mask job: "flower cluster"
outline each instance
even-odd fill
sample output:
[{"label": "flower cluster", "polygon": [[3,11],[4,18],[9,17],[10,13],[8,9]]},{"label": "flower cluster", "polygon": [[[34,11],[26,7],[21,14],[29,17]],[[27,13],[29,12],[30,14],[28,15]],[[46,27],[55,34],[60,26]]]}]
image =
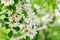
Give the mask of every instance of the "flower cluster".
[{"label": "flower cluster", "polygon": [[3,6],[8,6],[14,4],[14,0],[1,0],[1,3],[5,5]]},{"label": "flower cluster", "polygon": [[[26,36],[31,37],[29,38],[33,39],[37,33],[37,31],[42,30],[47,28],[47,24],[52,21],[52,20],[55,15],[54,13],[45,13],[43,9],[41,10],[40,11],[40,6],[36,4],[33,5],[33,9],[32,6],[32,3],[31,5],[30,0],[25,0],[27,1],[21,0],[22,1],[18,0],[17,1],[16,3],[16,0],[1,0],[1,4],[3,4],[3,6],[4,6],[6,10],[6,14],[4,14],[5,16],[4,21],[6,21],[5,24],[6,28],[7,26],[9,30],[10,29],[15,33],[13,34],[17,34],[20,30],[23,34],[22,35],[14,39],[14,40],[18,40],[22,38],[26,38]],[[40,18],[39,16],[43,14],[44,16]],[[42,23],[42,26],[39,25]],[[33,10],[34,7],[35,11]],[[58,13],[58,15],[59,15],[59,14]]]}]

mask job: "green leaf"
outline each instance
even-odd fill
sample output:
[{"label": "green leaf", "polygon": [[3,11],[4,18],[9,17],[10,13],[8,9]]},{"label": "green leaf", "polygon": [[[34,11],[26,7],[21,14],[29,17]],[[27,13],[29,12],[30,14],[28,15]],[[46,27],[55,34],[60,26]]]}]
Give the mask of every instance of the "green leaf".
[{"label": "green leaf", "polygon": [[2,10],[3,4],[0,3],[0,13]]},{"label": "green leaf", "polygon": [[11,38],[13,35],[13,31],[12,30],[8,33],[8,37]]},{"label": "green leaf", "polygon": [[24,8],[22,8],[22,12],[26,18],[28,15]]},{"label": "green leaf", "polygon": [[18,26],[17,27],[13,27],[14,30],[19,31],[20,29]]},{"label": "green leaf", "polygon": [[37,14],[38,19],[39,18],[41,18],[46,15],[44,14]]},{"label": "green leaf", "polygon": [[22,39],[25,40],[31,40],[30,37],[26,36],[26,39]]},{"label": "green leaf", "polygon": [[18,0],[14,0],[15,4],[19,3],[18,2]]},{"label": "green leaf", "polygon": [[54,16],[52,20],[53,20],[54,23],[56,19],[56,16]]},{"label": "green leaf", "polygon": [[5,15],[1,15],[0,18],[0,19],[4,19],[5,17]]},{"label": "green leaf", "polygon": [[8,18],[4,18],[4,21],[9,21],[9,19]]},{"label": "green leaf", "polygon": [[24,19],[22,17],[19,21],[19,23],[23,23]]},{"label": "green leaf", "polygon": [[5,14],[6,17],[8,17],[8,14]]},{"label": "green leaf", "polygon": [[8,8],[8,9],[12,11],[12,10],[15,11],[16,10],[16,6],[15,5],[11,5],[6,7]]},{"label": "green leaf", "polygon": [[49,21],[50,24],[53,24],[56,20],[57,19],[55,15],[50,23]]},{"label": "green leaf", "polygon": [[40,35],[38,31],[37,33],[33,40],[40,40]]},{"label": "green leaf", "polygon": [[9,24],[5,24],[5,28],[8,29],[9,27],[10,29]]},{"label": "green leaf", "polygon": [[0,40],[7,40],[8,39],[7,36],[7,30],[3,28],[0,28]]}]

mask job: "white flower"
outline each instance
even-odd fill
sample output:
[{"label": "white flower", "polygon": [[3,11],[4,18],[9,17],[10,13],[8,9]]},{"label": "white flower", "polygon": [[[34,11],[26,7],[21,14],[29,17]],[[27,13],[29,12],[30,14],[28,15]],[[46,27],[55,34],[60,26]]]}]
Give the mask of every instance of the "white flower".
[{"label": "white flower", "polygon": [[16,22],[18,22],[21,18],[21,16],[16,14],[14,14],[13,17]]},{"label": "white flower", "polygon": [[60,19],[57,19],[56,21],[59,25],[60,23]]},{"label": "white flower", "polygon": [[12,12],[10,11],[7,12],[8,16],[11,16]]},{"label": "white flower", "polygon": [[44,24],[42,27],[36,29],[36,31],[47,29],[47,25]]},{"label": "white flower", "polygon": [[[53,15],[54,14],[46,14],[46,15],[41,18],[41,19],[44,25],[44,22],[46,24],[50,21],[52,21]],[[50,17],[50,15],[51,15],[51,16]]]},{"label": "white flower", "polygon": [[29,36],[32,40],[34,37],[37,33],[35,30],[29,30],[31,31],[27,32],[27,36]]},{"label": "white flower", "polygon": [[[27,3],[23,5],[22,4],[18,2],[19,3],[15,4],[16,8],[16,10],[13,14],[13,12],[8,10],[8,13],[7,11],[9,21],[7,23],[9,24],[9,28],[10,26],[14,33],[18,33],[14,30],[13,30],[13,26],[14,27],[18,26],[21,30],[23,32],[23,36],[25,32],[26,33],[25,37],[28,36],[32,39],[34,38],[37,33],[37,31],[42,30],[48,28],[46,27],[48,26],[44,25],[40,28],[37,27],[38,24],[40,24],[40,18],[37,17],[35,13],[35,11],[34,13],[32,7],[31,9],[32,5],[30,4],[30,0],[26,0]],[[5,5],[6,6],[8,6],[14,4],[14,0],[1,0],[1,3]],[[47,14],[45,16],[41,18],[41,19],[43,23],[44,24],[48,23],[50,20],[49,16],[51,15]],[[39,12],[44,13],[44,11],[41,12],[40,7],[40,6],[36,4],[34,4],[34,7],[37,11],[37,13],[41,13]],[[25,14],[21,12],[24,12],[22,11],[23,7],[25,10],[23,11],[26,11],[27,15],[27,17],[25,17]],[[19,21],[22,17],[24,19],[23,22],[24,23],[19,23]],[[20,38],[25,38],[21,35],[22,37]],[[19,40],[19,37],[18,38]]]},{"label": "white flower", "polygon": [[60,11],[60,4],[57,5],[57,6],[59,9]]},{"label": "white flower", "polygon": [[8,22],[9,26],[9,27],[13,28],[15,26],[10,22]]},{"label": "white flower", "polygon": [[51,21],[49,17],[49,14],[47,14],[41,18],[42,22],[45,24],[49,22],[50,21]]},{"label": "white flower", "polygon": [[14,4],[14,0],[1,0],[1,3],[5,5],[3,6],[8,6]]},{"label": "white flower", "polygon": [[40,23],[40,19],[38,18],[37,18],[33,20],[33,24],[38,25]]},{"label": "white flower", "polygon": [[13,22],[8,22],[9,26],[10,27],[12,28],[20,25],[19,24],[18,22],[14,23],[15,22],[11,23]]},{"label": "white flower", "polygon": [[40,11],[39,9],[35,11],[38,13],[39,15],[41,10]]},{"label": "white flower", "polygon": [[25,24],[19,24],[20,29],[23,29],[25,26]]},{"label": "white flower", "polygon": [[13,22],[13,18],[10,16],[11,17],[7,17],[9,18],[9,22]]},{"label": "white flower", "polygon": [[13,30],[13,33],[16,34],[19,32],[15,32],[17,31],[13,29],[10,30]]},{"label": "white flower", "polygon": [[31,11],[32,11],[31,8],[32,5],[29,3],[28,4],[24,4],[25,11],[28,11],[26,12]]},{"label": "white flower", "polygon": [[19,22],[15,22],[17,23],[13,23],[14,27],[19,26]]},{"label": "white flower", "polygon": [[33,20],[30,18],[26,18],[24,19],[26,23],[29,23]]},{"label": "white flower", "polygon": [[16,5],[16,13],[19,13],[19,15],[22,11],[21,4],[19,3],[17,4]]},{"label": "white flower", "polygon": [[23,5],[27,8],[28,8],[32,6],[30,3],[28,3]]},{"label": "white flower", "polygon": [[1,3],[4,4],[6,3],[6,0],[1,0]]},{"label": "white flower", "polygon": [[25,25],[28,27],[26,28],[28,31],[32,30],[32,25],[28,24],[30,25]]},{"label": "white flower", "polygon": [[60,0],[56,0],[58,3]]},{"label": "white flower", "polygon": [[40,9],[40,6],[36,4],[34,4],[34,8],[39,9]]},{"label": "white flower", "polygon": [[60,12],[56,9],[55,12],[55,14],[58,18],[60,16]]},{"label": "white flower", "polygon": [[26,0],[26,2],[30,2],[30,0]]},{"label": "white flower", "polygon": [[45,29],[47,28],[47,25],[43,25],[42,28]]},{"label": "white flower", "polygon": [[40,10],[42,14],[45,14],[45,12],[42,8],[42,10]]},{"label": "white flower", "polygon": [[36,18],[35,12],[29,12],[28,15],[29,18],[34,19]]}]

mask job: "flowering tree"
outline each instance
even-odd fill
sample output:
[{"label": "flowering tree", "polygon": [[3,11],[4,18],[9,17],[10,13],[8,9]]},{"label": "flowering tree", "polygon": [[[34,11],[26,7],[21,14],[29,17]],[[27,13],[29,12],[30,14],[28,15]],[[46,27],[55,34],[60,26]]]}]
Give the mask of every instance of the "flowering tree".
[{"label": "flowering tree", "polygon": [[[58,1],[54,0],[0,0],[0,29],[1,27],[0,31],[1,29],[1,34],[0,35],[2,35],[0,38],[0,40],[56,40],[60,40],[58,37],[55,36],[58,36],[60,34],[58,32],[60,31],[56,32],[58,31],[54,31],[59,29],[60,20],[59,15],[60,17],[59,9],[60,11],[60,4],[58,2],[59,0]],[[52,36],[53,34],[53,38]],[[56,39],[54,38],[56,37]]]}]

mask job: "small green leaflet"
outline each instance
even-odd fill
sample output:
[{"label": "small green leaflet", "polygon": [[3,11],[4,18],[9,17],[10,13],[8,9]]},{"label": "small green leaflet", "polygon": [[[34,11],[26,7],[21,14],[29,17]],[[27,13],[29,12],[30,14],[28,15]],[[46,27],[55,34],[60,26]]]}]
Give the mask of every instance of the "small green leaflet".
[{"label": "small green leaflet", "polygon": [[12,30],[8,33],[8,37],[11,38],[13,35],[13,31]]},{"label": "small green leaflet", "polygon": [[19,31],[20,29],[18,26],[17,27],[13,27],[14,30]]}]

